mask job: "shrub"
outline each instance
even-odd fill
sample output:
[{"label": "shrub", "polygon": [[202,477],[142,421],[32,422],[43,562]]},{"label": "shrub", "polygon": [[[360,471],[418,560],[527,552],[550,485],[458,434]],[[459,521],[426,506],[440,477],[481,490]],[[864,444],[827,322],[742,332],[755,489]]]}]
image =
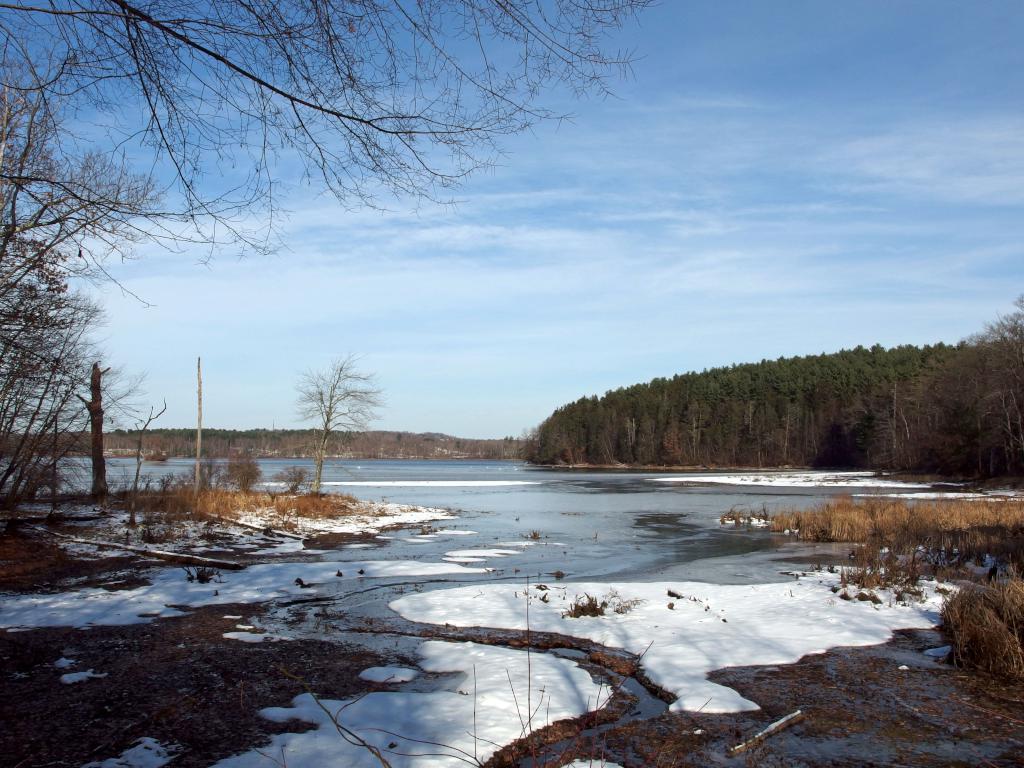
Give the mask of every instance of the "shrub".
[{"label": "shrub", "polygon": [[233,456],[229,461],[224,473],[225,481],[243,493],[249,493],[253,487],[262,480],[262,472],[256,459],[248,455]]},{"label": "shrub", "polygon": [[595,597],[585,592],[582,596],[578,594],[567,610],[563,612],[563,618],[599,617],[605,615],[605,610],[608,604],[607,601],[600,601]]},{"label": "shrub", "polygon": [[284,484],[288,493],[294,495],[305,489],[309,481],[309,473],[304,467],[298,466],[289,466],[274,476],[275,480]]}]

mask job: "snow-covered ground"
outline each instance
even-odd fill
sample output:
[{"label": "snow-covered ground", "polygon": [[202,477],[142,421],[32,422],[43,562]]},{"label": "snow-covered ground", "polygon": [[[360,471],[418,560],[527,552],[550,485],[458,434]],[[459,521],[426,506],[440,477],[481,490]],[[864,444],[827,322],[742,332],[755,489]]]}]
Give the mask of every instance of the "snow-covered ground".
[{"label": "snow-covered ground", "polygon": [[730,473],[691,473],[647,479],[653,482],[692,484],[712,484],[748,486],[806,488],[825,487],[849,487],[914,488],[930,488],[931,484],[905,482],[878,476],[874,473],[862,471],[834,472],[824,471],[778,471]]},{"label": "snow-covered ground", "polygon": [[[543,590],[532,584],[528,595],[524,584],[486,584],[408,595],[390,603],[391,608],[407,619],[427,623],[521,629],[527,628],[527,602],[529,598],[529,627],[534,630],[567,634],[643,655],[642,666],[653,681],[677,696],[673,711],[731,712],[758,708],[756,703],[706,679],[708,672],[729,666],[795,663],[802,656],[842,645],[868,645],[887,641],[895,628],[930,627],[937,623],[942,598],[927,586],[927,599],[909,606],[893,604],[883,592],[883,605],[839,599],[831,590],[839,575],[817,572],[788,582],[753,585],[720,585],[692,582],[550,584]],[[610,602],[606,616],[578,618],[562,617],[569,606],[586,594]]]},{"label": "snow-covered ground", "polygon": [[290,532],[306,536],[332,533],[375,534],[388,527],[416,525],[453,518],[454,514],[445,509],[380,502],[361,502],[362,511],[356,513],[330,518],[317,518],[296,516],[279,516],[269,509],[244,513],[237,516],[237,521],[251,526],[274,527],[286,520]]},{"label": "snow-covered ground", "polygon": [[293,768],[379,768],[381,764],[366,747],[351,743],[360,739],[378,748],[393,768],[431,767],[448,768],[484,763],[500,746],[558,720],[577,716],[605,704],[610,692],[571,661],[547,654],[526,652],[476,644],[429,641],[420,645],[420,667],[426,673],[457,673],[451,690],[428,692],[379,692],[344,701],[318,700],[308,693],[294,698],[291,707],[273,707],[260,712],[266,719],[281,723],[296,719],[316,725],[314,730],[276,735],[268,746],[220,761],[215,768],[267,768],[275,763]]}]

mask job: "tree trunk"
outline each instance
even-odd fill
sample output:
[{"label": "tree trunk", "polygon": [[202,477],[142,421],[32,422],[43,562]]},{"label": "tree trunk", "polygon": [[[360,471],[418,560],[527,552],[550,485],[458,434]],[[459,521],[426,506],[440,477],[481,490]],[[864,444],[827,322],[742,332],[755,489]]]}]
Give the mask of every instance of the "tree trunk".
[{"label": "tree trunk", "polygon": [[91,432],[92,496],[95,501],[103,502],[108,494],[108,488],[106,478],[103,440],[102,374],[108,369],[100,370],[99,363],[94,363],[91,373],[90,382],[90,400],[87,404],[90,421]]},{"label": "tree trunk", "polygon": [[315,453],[315,473],[311,488],[311,493],[315,495],[319,495],[321,487],[323,466],[329,434],[325,429],[318,443]]}]

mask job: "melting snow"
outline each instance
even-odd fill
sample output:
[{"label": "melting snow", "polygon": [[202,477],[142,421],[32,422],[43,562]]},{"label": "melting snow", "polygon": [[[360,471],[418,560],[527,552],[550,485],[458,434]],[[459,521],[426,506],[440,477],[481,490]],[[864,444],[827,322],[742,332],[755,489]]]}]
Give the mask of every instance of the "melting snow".
[{"label": "melting snow", "polygon": [[267,768],[268,757],[292,768],[380,768],[381,763],[366,749],[355,745],[339,734],[331,716],[344,728],[377,747],[393,768],[463,768],[467,764],[482,764],[501,746],[557,720],[576,716],[605,704],[607,690],[571,661],[544,653],[527,652],[468,643],[429,641],[420,645],[421,667],[427,672],[461,672],[456,691],[421,692],[377,692],[346,701],[318,700],[306,693],[294,698],[290,707],[264,709],[260,714],[276,723],[297,719],[319,726],[312,731],[274,735],[271,745],[217,762],[216,768]]},{"label": "melting snow", "polygon": [[367,681],[382,683],[387,682],[394,683],[407,682],[415,679],[418,675],[417,670],[404,667],[390,666],[383,666],[381,667],[373,667],[363,670],[359,675],[360,678]]},{"label": "melting snow", "polygon": [[144,737],[139,739],[136,745],[123,752],[119,757],[105,760],[101,762],[92,762],[85,764],[81,768],[160,768],[173,760],[180,748],[175,745],[165,746],[153,738]]},{"label": "melting snow", "polygon": [[[937,623],[942,597],[931,592],[926,602],[909,606],[838,600],[828,587],[838,582],[838,575],[823,573],[793,581],[754,585],[718,585],[698,582],[557,584],[542,592],[531,587],[529,619],[532,630],[572,635],[644,655],[642,663],[648,675],[658,684],[678,697],[671,709],[725,713],[758,708],[735,691],[707,680],[706,673],[729,666],[795,663],[802,656],[842,645],[867,645],[887,641],[896,627],[931,627]],[[481,584],[405,596],[390,603],[391,608],[408,620],[428,623],[522,629],[526,628],[525,586],[509,584]],[[564,611],[584,593],[626,608],[601,617],[563,618]]]},{"label": "melting snow", "polygon": [[103,678],[107,677],[108,673],[96,673],[92,668],[81,672],[69,673],[60,676],[60,682],[67,685],[81,682],[89,679],[98,678]]}]

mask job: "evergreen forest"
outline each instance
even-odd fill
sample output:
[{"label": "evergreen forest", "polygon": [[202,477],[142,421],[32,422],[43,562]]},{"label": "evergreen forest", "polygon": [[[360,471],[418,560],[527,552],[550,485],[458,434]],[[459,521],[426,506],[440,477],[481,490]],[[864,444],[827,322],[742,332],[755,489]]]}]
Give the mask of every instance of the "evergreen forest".
[{"label": "evergreen forest", "polygon": [[956,345],[860,347],[835,353],[777,359],[681,374],[626,387],[561,406],[537,428],[524,447],[526,458],[542,465],[628,465],[761,467],[774,466],[841,467],[919,471],[978,478],[1024,474],[1024,296],[1014,312],[987,325],[982,332]]}]

